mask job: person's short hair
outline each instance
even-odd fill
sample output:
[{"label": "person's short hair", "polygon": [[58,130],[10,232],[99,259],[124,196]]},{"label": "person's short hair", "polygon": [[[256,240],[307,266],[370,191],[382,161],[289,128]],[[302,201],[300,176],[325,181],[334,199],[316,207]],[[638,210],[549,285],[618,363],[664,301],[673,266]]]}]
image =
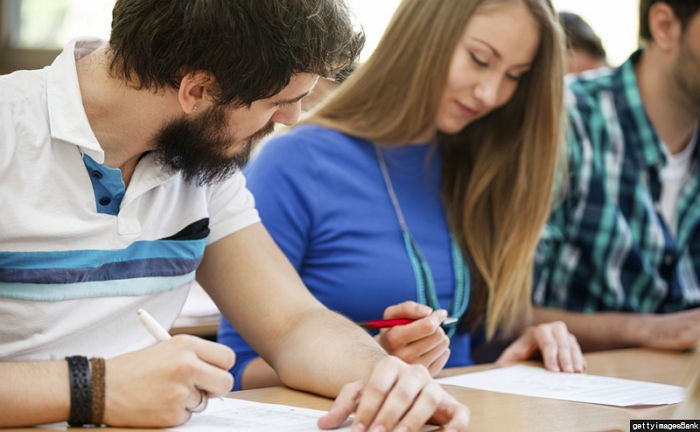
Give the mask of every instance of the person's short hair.
[{"label": "person's short hair", "polygon": [[690,20],[700,9],[700,1],[696,0],[640,0],[639,5],[639,38],[643,41],[650,41],[652,38],[650,31],[648,18],[649,10],[654,3],[662,2],[668,4],[672,9],[677,18],[679,19],[682,25],[683,29],[685,29],[687,24]]},{"label": "person's short hair", "polygon": [[241,106],[249,105],[254,101],[270,97],[282,90],[296,73],[312,73],[329,77],[352,64],[364,44],[364,34],[354,29],[348,6],[343,0],[118,0],[113,9],[112,27],[109,45],[112,56],[110,67],[111,74],[125,80],[137,88],[160,89],[169,87],[177,88],[182,77],[191,72],[202,71],[212,74],[216,81],[211,89],[218,104],[234,103]]},{"label": "person's short hair", "polygon": [[359,64],[358,62],[355,62],[350,64],[336,72],[332,78],[336,82],[340,84],[344,82],[357,68]]},{"label": "person's short hair", "polygon": [[583,18],[576,14],[571,12],[561,11],[558,15],[566,36],[567,49],[583,51],[598,59],[606,60],[606,52],[599,36],[595,33],[591,27]]}]

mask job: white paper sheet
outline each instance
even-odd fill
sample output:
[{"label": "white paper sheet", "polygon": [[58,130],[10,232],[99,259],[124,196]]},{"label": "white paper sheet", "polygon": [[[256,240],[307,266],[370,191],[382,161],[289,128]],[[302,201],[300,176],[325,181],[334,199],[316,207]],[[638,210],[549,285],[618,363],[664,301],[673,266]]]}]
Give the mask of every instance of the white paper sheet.
[{"label": "white paper sheet", "polygon": [[684,396],[684,389],[677,386],[584,374],[550,372],[542,368],[519,365],[508,367],[438,379],[439,383],[512,394],[618,406],[655,405],[671,404],[681,402]]},{"label": "white paper sheet", "polygon": [[[228,398],[222,399],[210,399],[208,407],[205,412],[198,414],[193,414],[189,422],[179,427],[170,429],[176,431],[198,432],[224,430],[229,431],[234,430],[238,432],[258,431],[262,432],[285,431],[313,431],[318,430],[316,423],[318,418],[326,412],[321,411],[274,404],[267,404]],[[349,430],[349,428],[338,430]]]},{"label": "white paper sheet", "polygon": [[[317,419],[327,412],[322,411],[275,404],[268,404],[228,398],[222,399],[210,399],[207,410],[200,414],[193,414],[189,422],[179,427],[169,429],[174,431],[193,432],[229,431],[234,430],[238,432],[315,431],[319,430],[316,425]],[[335,429],[335,431],[350,431],[350,420],[347,420],[344,428]],[[436,427],[424,427],[421,431],[428,431],[436,429]]]}]

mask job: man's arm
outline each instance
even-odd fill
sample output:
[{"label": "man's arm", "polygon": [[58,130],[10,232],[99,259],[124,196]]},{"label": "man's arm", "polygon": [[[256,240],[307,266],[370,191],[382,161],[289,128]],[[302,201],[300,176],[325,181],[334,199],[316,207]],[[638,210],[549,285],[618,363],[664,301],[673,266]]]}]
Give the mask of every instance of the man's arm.
[{"label": "man's arm", "polygon": [[0,406],[3,407],[0,414],[0,427],[21,426],[64,421],[68,418],[70,407],[70,392],[68,382],[68,367],[66,361],[52,361],[48,362],[0,362],[0,380],[2,384],[0,392]]},{"label": "man's arm", "polygon": [[[121,355],[106,361],[105,374],[105,400],[104,423],[111,426],[138,427],[166,427],[180,425],[189,419],[190,414],[186,409],[197,406],[201,398],[200,390],[211,396],[218,396],[230,391],[232,381],[228,369],[233,365],[234,357],[230,349],[221,345],[195,337],[180,335],[145,349]],[[37,362],[0,362],[0,427],[28,426],[68,420],[71,404],[67,362],[60,360]]]},{"label": "man's arm", "polygon": [[456,430],[465,430],[469,419],[468,409],[458,402],[433,380],[424,366],[408,365],[397,358],[388,356],[372,338],[355,324],[321,305],[306,289],[296,273],[261,224],[257,223],[209,245],[197,274],[198,279],[230,322],[277,372],[284,383],[292,387],[328,396],[339,395],[329,413],[318,421],[321,428],[338,428],[352,412],[356,413],[353,424],[362,424],[366,431],[378,425],[389,431],[400,424],[414,431],[429,420]]},{"label": "man's arm", "polygon": [[240,389],[245,390],[255,388],[268,387],[273,386],[282,385],[282,382],[274,369],[264,360],[260,357],[257,357],[250,361],[244,370],[241,375],[241,384]]},{"label": "man's arm", "polygon": [[[407,301],[385,308],[383,319],[402,318],[410,318],[416,320],[410,324],[383,330],[373,338],[387,353],[398,357],[408,363],[424,365],[433,377],[442,369],[450,356],[449,340],[440,325],[446,315],[446,311],[434,311],[430,307],[411,301]],[[247,389],[272,386],[281,384],[279,377],[272,367],[260,357],[256,357],[247,364],[241,375],[240,389]]]},{"label": "man's arm", "polygon": [[329,396],[336,396],[343,384],[366,377],[375,363],[387,355],[368,334],[348,320],[326,308],[309,293],[293,268],[259,222],[226,237],[208,246],[197,274],[197,279],[212,298],[229,321],[264,359],[276,370],[283,382],[289,386]]},{"label": "man's arm", "polygon": [[683,350],[694,348],[700,341],[700,308],[692,309],[687,311],[665,314],[643,314],[612,312],[582,313],[543,307],[535,307],[533,318],[535,323],[542,323],[559,320],[565,322],[571,332],[575,335],[584,351],[612,349],[636,346],[665,349]]}]

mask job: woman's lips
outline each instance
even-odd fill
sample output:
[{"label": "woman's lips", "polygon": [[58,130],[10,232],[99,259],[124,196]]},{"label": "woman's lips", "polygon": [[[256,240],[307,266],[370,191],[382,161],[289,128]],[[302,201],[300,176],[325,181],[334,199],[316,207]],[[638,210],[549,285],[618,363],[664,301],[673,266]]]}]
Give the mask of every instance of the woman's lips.
[{"label": "woman's lips", "polygon": [[471,108],[463,104],[456,100],[456,104],[462,116],[468,118],[472,118],[477,117],[480,113],[480,111]]}]

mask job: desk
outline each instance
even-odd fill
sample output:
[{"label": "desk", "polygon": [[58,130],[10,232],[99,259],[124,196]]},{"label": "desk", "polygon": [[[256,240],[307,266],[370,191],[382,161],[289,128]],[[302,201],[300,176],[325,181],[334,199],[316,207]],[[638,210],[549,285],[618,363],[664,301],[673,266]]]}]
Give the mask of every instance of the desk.
[{"label": "desk", "polygon": [[[490,392],[451,386],[444,386],[450,393],[471,409],[470,431],[595,431],[628,430],[630,419],[670,418],[677,405],[642,408],[622,408]],[[689,354],[641,349],[627,349],[587,354],[588,372],[592,374],[648,381],[682,386],[689,381],[686,377],[691,358]],[[323,410],[328,410],[332,401],[316,396],[280,387],[252,390],[232,393],[232,397],[254,401],[292,405]],[[448,376],[491,369],[494,365],[481,365],[470,367],[449,369],[442,372],[440,376]]]},{"label": "desk", "polygon": [[211,340],[216,340],[216,337],[221,317],[218,315],[211,315],[213,316],[193,317],[186,317],[180,316],[175,322],[169,332],[171,335],[184,334],[194,335]]},{"label": "desk", "polygon": [[211,340],[215,340],[217,332],[219,326],[220,316],[218,308],[209,296],[197,282],[194,280],[191,284],[190,290],[181,312],[170,330],[171,335],[180,334],[189,334],[202,337]]},{"label": "desk", "polygon": [[[628,431],[629,419],[669,419],[677,405],[642,408],[623,408],[497,393],[451,386],[444,386],[448,391],[471,409],[470,432],[491,431],[567,431]],[[648,381],[682,386],[688,382],[688,369],[692,358],[690,354],[642,349],[626,349],[587,354],[588,372],[592,374]],[[332,400],[282,387],[233,392],[228,396],[253,401],[291,405],[322,410],[330,409]],[[493,364],[444,370],[440,376],[447,376],[492,369]],[[36,429],[4,429],[13,432],[35,432]],[[121,429],[122,431],[136,432],[140,429]],[[53,430],[67,430],[64,428],[53,428]]]}]

